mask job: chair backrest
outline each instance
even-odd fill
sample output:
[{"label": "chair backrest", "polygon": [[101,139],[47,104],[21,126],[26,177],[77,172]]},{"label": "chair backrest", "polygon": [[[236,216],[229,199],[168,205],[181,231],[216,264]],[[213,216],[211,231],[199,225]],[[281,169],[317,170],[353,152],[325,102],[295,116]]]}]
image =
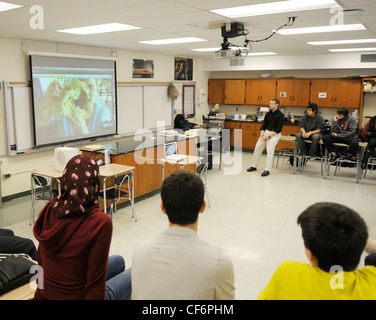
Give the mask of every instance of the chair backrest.
[{"label": "chair backrest", "polygon": [[203,171],[206,171],[208,167],[208,163],[204,164],[200,164],[198,167],[197,165],[196,172],[201,175],[203,173],[205,172]]},{"label": "chair backrest", "polygon": [[128,183],[128,181],[130,178],[132,174],[133,173],[131,173],[122,175],[116,177],[114,181],[115,185],[120,186],[126,183]]},{"label": "chair backrest", "polygon": [[34,175],[33,178],[34,181],[37,186],[42,187],[47,186],[48,184],[48,182],[46,178],[42,176]]}]

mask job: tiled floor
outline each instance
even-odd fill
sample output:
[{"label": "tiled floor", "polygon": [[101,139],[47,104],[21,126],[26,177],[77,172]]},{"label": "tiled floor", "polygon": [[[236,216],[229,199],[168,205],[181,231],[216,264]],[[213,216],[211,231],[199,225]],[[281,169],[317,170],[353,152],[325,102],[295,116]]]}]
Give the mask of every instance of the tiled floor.
[{"label": "tiled floor", "polygon": [[[220,172],[215,164],[213,170],[208,171],[208,189],[211,204],[199,218],[198,232],[200,237],[208,242],[221,247],[232,259],[235,269],[236,299],[256,299],[280,263],[286,260],[307,261],[304,251],[300,227],[296,224],[297,217],[307,206],[320,201],[326,201],[343,203],[357,211],[365,220],[368,226],[370,236],[376,237],[376,216],[375,212],[376,174],[370,175],[359,183],[355,183],[355,168],[342,168],[338,175],[323,179],[320,174],[320,162],[310,161],[302,174],[293,175],[291,165],[280,161],[278,170],[273,169],[270,176],[261,178],[265,156],[261,158],[259,171],[250,173],[246,171],[251,161],[252,154],[244,152],[237,162],[237,169],[230,176],[228,170],[232,165],[224,165]],[[121,254],[130,267],[134,247],[141,240],[161,232],[168,226],[167,218],[160,210],[160,195],[155,195],[136,203],[138,222],[131,220],[131,208],[127,207],[119,210],[113,216],[114,228],[110,254]],[[30,196],[4,203],[0,213],[0,226],[12,229],[17,235],[34,239],[31,226],[28,221],[30,210]],[[37,204],[37,211],[43,207],[43,201]],[[359,267],[363,266],[364,253]],[[227,157],[233,157],[233,153],[227,153]],[[223,161],[230,164],[231,158]]]}]

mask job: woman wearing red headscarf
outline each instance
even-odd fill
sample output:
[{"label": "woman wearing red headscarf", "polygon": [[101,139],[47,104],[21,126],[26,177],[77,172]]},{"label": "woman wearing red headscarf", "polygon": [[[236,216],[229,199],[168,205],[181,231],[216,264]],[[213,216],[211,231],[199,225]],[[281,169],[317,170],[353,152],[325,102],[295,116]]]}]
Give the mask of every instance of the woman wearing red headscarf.
[{"label": "woman wearing red headscarf", "polygon": [[[99,168],[95,160],[86,155],[79,155],[72,158],[67,164],[61,180],[62,194],[52,200],[42,209],[34,226],[34,235],[39,242],[37,257],[38,265],[42,267],[42,274],[38,274],[38,287],[35,294],[34,299],[62,300],[101,299],[109,298],[106,286],[106,277],[108,257],[112,234],[112,219],[100,210],[98,205],[99,181]],[[122,280],[116,281],[119,285],[127,276]],[[109,288],[110,293],[115,291]]]}]

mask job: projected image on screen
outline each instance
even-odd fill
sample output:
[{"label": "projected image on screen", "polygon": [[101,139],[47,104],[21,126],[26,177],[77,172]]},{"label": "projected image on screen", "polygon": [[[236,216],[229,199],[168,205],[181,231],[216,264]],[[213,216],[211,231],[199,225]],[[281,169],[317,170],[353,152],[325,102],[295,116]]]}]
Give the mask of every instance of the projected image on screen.
[{"label": "projected image on screen", "polygon": [[111,61],[103,61],[34,56],[31,60],[34,114],[35,141],[37,146],[97,137],[116,134],[116,94],[115,63]]}]

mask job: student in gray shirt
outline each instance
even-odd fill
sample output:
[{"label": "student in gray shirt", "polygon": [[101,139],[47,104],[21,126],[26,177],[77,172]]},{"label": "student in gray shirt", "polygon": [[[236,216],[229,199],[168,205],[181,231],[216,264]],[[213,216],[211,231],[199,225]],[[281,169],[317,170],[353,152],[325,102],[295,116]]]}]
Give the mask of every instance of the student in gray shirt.
[{"label": "student in gray shirt", "polygon": [[203,241],[197,236],[198,215],[204,211],[206,204],[204,200],[204,185],[198,175],[188,171],[179,170],[173,173],[164,180],[161,191],[162,204],[161,209],[166,214],[169,221],[169,227],[162,233],[139,244],[134,250],[132,262],[132,300],[235,300],[234,275],[233,264],[229,258],[224,254],[222,250]]},{"label": "student in gray shirt", "polygon": [[348,149],[346,154],[346,158],[350,159],[357,154],[358,150],[359,144],[358,138],[356,136],[356,132],[358,124],[355,118],[349,115],[348,107],[340,107],[332,121],[331,126],[331,133],[327,135],[323,136],[322,140],[330,155],[329,163],[335,163],[340,157],[339,148],[333,144],[336,143],[348,144]]},{"label": "student in gray shirt", "polygon": [[[296,136],[297,143],[302,156],[309,156],[313,157],[317,155],[317,153],[319,142],[322,137],[322,131],[325,125],[324,120],[322,116],[318,114],[318,106],[314,103],[310,103],[307,108],[307,112],[301,119],[300,124],[299,122],[300,132]],[[307,144],[304,140],[311,140],[312,142],[311,144]]]}]

